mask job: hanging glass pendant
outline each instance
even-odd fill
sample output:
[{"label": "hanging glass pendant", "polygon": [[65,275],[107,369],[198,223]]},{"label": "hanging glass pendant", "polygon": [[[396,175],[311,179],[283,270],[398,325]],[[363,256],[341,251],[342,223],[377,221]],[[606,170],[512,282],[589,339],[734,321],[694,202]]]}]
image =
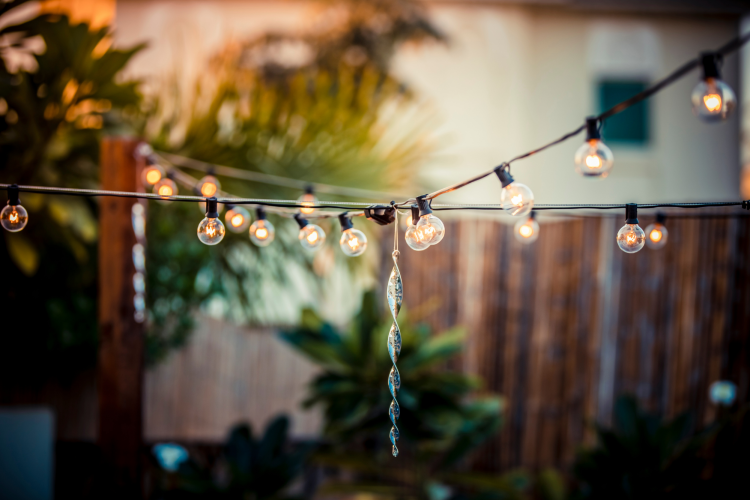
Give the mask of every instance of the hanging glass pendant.
[{"label": "hanging glass pendant", "polygon": [[399,438],[399,431],[397,427],[396,422],[400,415],[400,408],[396,398],[401,385],[399,372],[396,366],[396,363],[401,350],[402,343],[400,330],[397,321],[397,317],[400,310],[403,298],[403,291],[401,275],[397,263],[399,255],[399,250],[394,250],[392,255],[394,266],[389,278],[387,289],[387,300],[393,319],[393,323],[388,336],[388,351],[392,361],[393,365],[388,378],[388,386],[393,399],[389,409],[389,415],[393,425],[389,435],[391,442],[393,446],[392,453],[395,458],[399,453],[396,442]]}]

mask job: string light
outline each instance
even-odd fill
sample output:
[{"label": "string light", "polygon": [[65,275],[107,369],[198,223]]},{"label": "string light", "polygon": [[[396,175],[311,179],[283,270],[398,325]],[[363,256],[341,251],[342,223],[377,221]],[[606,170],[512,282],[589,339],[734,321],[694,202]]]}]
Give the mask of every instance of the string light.
[{"label": "string light", "polygon": [[217,178],[210,174],[203,177],[197,184],[197,188],[201,195],[208,198],[218,195],[217,194],[220,190],[220,184]]},{"label": "string light", "polygon": [[240,206],[235,206],[231,205],[228,209],[225,215],[226,228],[235,233],[242,233],[250,226],[250,216],[248,211],[244,208]]},{"label": "string light", "polygon": [[603,178],[607,177],[613,165],[613,152],[602,142],[599,127],[599,120],[595,117],[589,117],[586,121],[586,140],[582,146],[576,151],[574,161],[576,168],[576,172],[586,177],[592,177]]},{"label": "string light", "polygon": [[617,243],[621,250],[627,253],[635,253],[641,250],[645,244],[646,240],[646,233],[640,228],[637,216],[637,204],[626,204],[626,224],[618,231],[617,238]]},{"label": "string light", "polygon": [[304,194],[297,199],[297,202],[303,206],[299,209],[302,214],[306,215],[310,215],[314,213],[316,209],[312,208],[318,204],[318,199],[314,195],[314,191],[312,186],[307,186]]},{"label": "string light", "polygon": [[147,186],[153,186],[165,177],[165,170],[160,166],[152,155],[150,155],[145,158],[146,165],[143,169],[141,175],[143,184]]},{"label": "string light", "polygon": [[509,165],[505,163],[493,169],[501,182],[502,188],[500,197],[500,201],[503,209],[515,216],[524,216],[531,212],[534,205],[534,197],[532,192],[526,185],[515,182],[509,171]]},{"label": "string light", "polygon": [[514,227],[514,234],[517,240],[524,244],[530,244],[537,240],[539,233],[539,225],[535,219],[536,214],[533,210],[529,215],[528,219],[517,221]]},{"label": "string light", "polygon": [[362,255],[365,251],[367,247],[367,237],[363,232],[354,228],[351,219],[346,213],[338,215],[341,226],[342,232],[339,243],[344,254],[350,257],[356,257]]},{"label": "string light", "polygon": [[324,243],[326,238],[326,234],[319,226],[310,223],[299,214],[295,214],[294,218],[297,222],[300,228],[299,236],[299,240],[303,248],[307,250],[314,251],[318,250]]},{"label": "string light", "polygon": [[705,122],[716,122],[726,120],[736,106],[736,97],[730,86],[721,80],[720,73],[718,66],[721,56],[714,53],[705,53],[700,56],[703,73],[703,79],[697,84],[692,93],[691,98],[694,113]]},{"label": "string light", "polygon": [[272,223],[266,219],[266,213],[264,209],[259,206],[256,210],[256,219],[250,227],[249,232],[251,241],[256,245],[260,247],[266,247],[275,239],[275,229]]},{"label": "string light", "polygon": [[0,212],[0,223],[3,228],[11,232],[18,232],[25,228],[28,221],[28,213],[20,203],[18,186],[12,185],[8,190],[8,200],[7,204]]},{"label": "string light", "polygon": [[645,232],[647,236],[646,243],[647,246],[652,249],[658,249],[662,248],[666,245],[668,237],[668,231],[664,224],[666,220],[666,216],[662,213],[657,213],[656,222],[651,224],[647,227]]},{"label": "string light", "polygon": [[225,228],[219,217],[216,198],[210,198],[205,201],[207,206],[206,217],[200,223],[197,230],[197,234],[200,241],[207,245],[215,245],[219,243],[223,240],[225,233]]},{"label": "string light", "polygon": [[417,228],[416,224],[419,220],[419,209],[415,204],[411,208],[411,213],[409,217],[409,225],[405,233],[405,241],[409,247],[416,251],[422,251],[427,249],[431,245],[425,241],[425,235],[421,230]]},{"label": "string light", "polygon": [[419,219],[416,226],[417,237],[429,245],[436,245],[445,237],[445,227],[442,221],[431,212],[430,202],[423,196],[417,197],[417,202],[419,209]]}]

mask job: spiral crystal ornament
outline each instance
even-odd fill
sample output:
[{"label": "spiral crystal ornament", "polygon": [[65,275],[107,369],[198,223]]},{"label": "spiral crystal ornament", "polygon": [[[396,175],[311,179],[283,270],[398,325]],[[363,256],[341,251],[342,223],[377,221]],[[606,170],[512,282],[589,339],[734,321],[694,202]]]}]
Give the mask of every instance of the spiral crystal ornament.
[{"label": "spiral crystal ornament", "polygon": [[395,421],[400,417],[400,408],[397,399],[397,395],[401,385],[400,375],[396,365],[401,349],[401,333],[397,321],[397,317],[400,311],[403,298],[403,290],[401,277],[397,262],[400,254],[398,250],[394,250],[392,255],[394,266],[389,278],[387,288],[387,301],[393,318],[393,322],[388,337],[388,351],[393,364],[388,379],[388,384],[389,390],[393,398],[389,410],[389,416],[392,423],[392,427],[389,435],[392,446],[392,453],[395,458],[399,452],[396,443],[399,438],[399,431]]}]

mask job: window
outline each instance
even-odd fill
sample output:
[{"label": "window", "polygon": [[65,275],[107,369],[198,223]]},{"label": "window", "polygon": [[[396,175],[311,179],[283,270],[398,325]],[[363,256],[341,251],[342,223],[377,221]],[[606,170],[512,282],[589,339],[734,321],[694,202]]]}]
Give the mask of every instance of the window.
[{"label": "window", "polygon": [[[646,146],[649,141],[649,117],[648,100],[641,102],[606,120],[602,130],[603,139],[608,142],[628,144],[638,146]],[[641,92],[647,88],[647,83],[642,81],[614,80],[604,80],[599,83],[598,93],[600,110],[603,111]]]}]

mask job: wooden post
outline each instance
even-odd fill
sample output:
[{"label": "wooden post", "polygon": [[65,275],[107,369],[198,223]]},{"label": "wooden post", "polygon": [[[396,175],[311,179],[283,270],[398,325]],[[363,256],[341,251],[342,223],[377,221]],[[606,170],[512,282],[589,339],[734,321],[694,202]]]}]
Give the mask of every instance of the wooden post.
[{"label": "wooden post", "polygon": [[[99,321],[100,341],[97,376],[98,388],[98,443],[113,486],[127,497],[141,497],[141,474],[140,455],[142,439],[142,394],[144,339],[143,323],[135,320],[134,290],[133,277],[136,271],[133,256],[133,248],[138,242],[132,224],[132,208],[137,200],[126,198],[102,197],[100,205],[99,265]],[[130,138],[111,137],[103,140],[101,146],[101,183],[104,190],[140,191],[138,179],[141,167],[133,154],[138,141]]]}]

